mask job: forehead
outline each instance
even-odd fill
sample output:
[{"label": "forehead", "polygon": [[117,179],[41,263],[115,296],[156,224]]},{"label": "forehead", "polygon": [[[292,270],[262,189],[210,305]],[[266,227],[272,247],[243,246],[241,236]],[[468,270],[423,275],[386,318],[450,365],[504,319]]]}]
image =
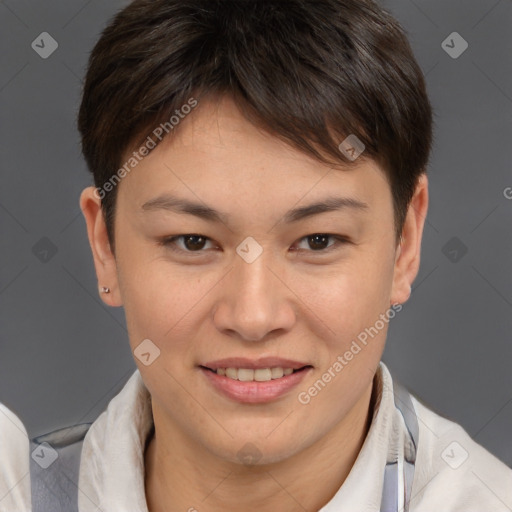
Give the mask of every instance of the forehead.
[{"label": "forehead", "polygon": [[[391,192],[385,174],[375,161],[362,159],[354,165],[341,168],[322,163],[249,122],[240,112],[232,100],[226,97],[216,101],[204,101],[191,113],[179,122],[179,126],[148,155],[142,159],[123,181],[122,186],[131,201],[135,199],[139,207],[159,194],[167,192],[178,192],[196,200],[209,200],[208,204],[223,203],[268,207],[270,201],[277,207],[281,204],[295,203],[303,199],[305,203],[336,193],[376,205],[391,200]],[[127,152],[125,159],[131,158]]]}]

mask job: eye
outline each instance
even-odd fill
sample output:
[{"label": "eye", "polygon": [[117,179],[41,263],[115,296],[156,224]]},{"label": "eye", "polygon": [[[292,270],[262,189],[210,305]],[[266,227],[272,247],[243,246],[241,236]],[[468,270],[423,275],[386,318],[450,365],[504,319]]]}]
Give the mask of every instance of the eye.
[{"label": "eye", "polygon": [[[349,240],[345,237],[337,235],[325,234],[312,234],[302,238],[300,241],[305,241],[311,249],[305,249],[307,251],[312,252],[328,252],[333,249],[342,244],[349,243]],[[326,245],[329,239],[333,239],[335,240],[331,245]],[[299,247],[299,251],[305,250],[300,248]]]},{"label": "eye", "polygon": [[[185,235],[179,235],[166,238],[160,241],[160,244],[175,252],[197,253],[204,252],[205,246],[210,239],[200,234],[187,234]],[[291,249],[294,251],[321,252],[325,253],[335,249],[339,245],[345,244],[350,242],[346,237],[337,235],[327,234],[322,234],[321,233],[308,235],[299,240],[304,241],[308,244],[309,248]],[[178,241],[182,241],[184,243],[179,247]],[[329,239],[333,240],[333,244],[328,244]]]},{"label": "eye", "polygon": [[[202,250],[209,239],[203,235],[197,234],[187,234],[185,235],[180,235],[167,238],[161,241],[161,244],[169,248],[170,250],[182,252],[204,252]],[[183,240],[183,244],[182,248],[176,248],[176,241],[181,239]]]}]

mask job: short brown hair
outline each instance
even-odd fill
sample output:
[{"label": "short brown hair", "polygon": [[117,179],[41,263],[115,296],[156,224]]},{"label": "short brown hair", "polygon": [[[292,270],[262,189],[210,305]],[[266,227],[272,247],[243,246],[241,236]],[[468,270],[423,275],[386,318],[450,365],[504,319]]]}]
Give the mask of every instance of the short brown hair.
[{"label": "short brown hair", "polygon": [[[102,33],[90,56],[78,121],[83,153],[97,188],[101,187],[118,171],[124,153],[137,147],[153,130],[194,97],[199,99],[229,94],[249,121],[322,162],[347,166],[353,164],[338,148],[348,135],[356,135],[365,146],[364,157],[373,159],[382,166],[390,184],[394,205],[396,235],[398,239],[419,176],[426,171],[432,140],[432,112],[423,75],[399,22],[372,0],[135,0],[114,16]],[[116,186],[101,199],[112,249]]]}]

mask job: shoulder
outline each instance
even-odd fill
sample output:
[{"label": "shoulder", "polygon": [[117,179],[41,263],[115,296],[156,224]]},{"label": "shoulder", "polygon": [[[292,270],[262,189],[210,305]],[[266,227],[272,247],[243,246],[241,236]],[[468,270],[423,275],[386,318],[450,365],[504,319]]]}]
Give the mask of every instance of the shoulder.
[{"label": "shoulder", "polygon": [[0,403],[0,451],[1,455],[0,474],[0,510],[30,511],[29,447],[30,443],[26,429],[19,417],[4,404]]},{"label": "shoulder", "polygon": [[433,510],[456,512],[480,512],[484,510],[493,510],[493,512],[510,512],[512,508],[512,469],[470,437],[462,426],[436,413],[413,396],[412,400],[418,417],[419,429],[419,436],[415,475],[411,503],[412,512],[429,512]]}]

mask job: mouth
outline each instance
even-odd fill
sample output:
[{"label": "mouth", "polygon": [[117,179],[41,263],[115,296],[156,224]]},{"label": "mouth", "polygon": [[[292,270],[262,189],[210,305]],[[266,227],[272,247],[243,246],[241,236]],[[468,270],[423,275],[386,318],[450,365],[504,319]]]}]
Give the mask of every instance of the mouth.
[{"label": "mouth", "polygon": [[239,367],[233,366],[224,366],[225,362],[220,366],[213,367],[199,364],[198,368],[214,391],[225,398],[244,404],[260,404],[273,401],[290,393],[313,369],[313,365],[303,365],[293,364],[297,367],[287,366],[262,366],[261,362],[252,364],[258,368],[247,368],[248,364]]}]

